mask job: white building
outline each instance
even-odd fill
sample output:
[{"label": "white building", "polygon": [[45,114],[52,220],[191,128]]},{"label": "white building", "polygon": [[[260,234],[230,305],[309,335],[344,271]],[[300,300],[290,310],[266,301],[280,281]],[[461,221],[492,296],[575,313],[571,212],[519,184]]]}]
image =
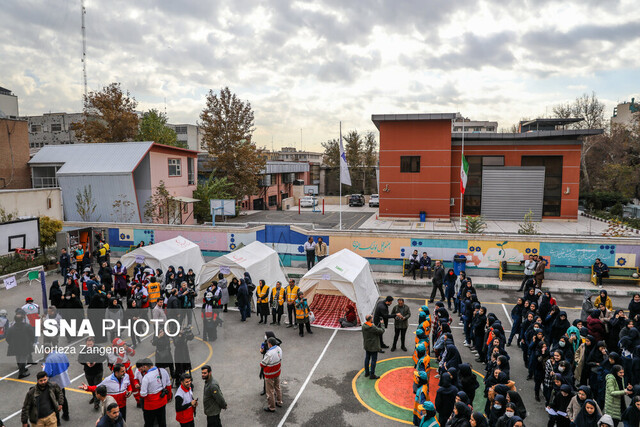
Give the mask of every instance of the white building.
[{"label": "white building", "polygon": [[167,126],[175,131],[177,135],[177,141],[185,143],[188,149],[200,152],[207,152],[202,146],[203,133],[199,126],[190,124],[167,124]]},{"label": "white building", "polygon": [[457,117],[452,121],[452,132],[459,133],[496,133],[498,130],[498,121],[476,121],[464,118],[458,113]]},{"label": "white building", "polygon": [[631,126],[634,124],[634,120],[638,120],[638,116],[640,115],[640,103],[635,102],[635,98],[631,98],[631,102],[625,102],[617,105],[614,109],[613,115],[611,118],[611,125],[617,124],[624,126]]},{"label": "white building", "polygon": [[18,101],[18,97],[11,92],[11,90],[1,87],[0,88],[0,118],[4,118],[17,119],[19,116]]}]

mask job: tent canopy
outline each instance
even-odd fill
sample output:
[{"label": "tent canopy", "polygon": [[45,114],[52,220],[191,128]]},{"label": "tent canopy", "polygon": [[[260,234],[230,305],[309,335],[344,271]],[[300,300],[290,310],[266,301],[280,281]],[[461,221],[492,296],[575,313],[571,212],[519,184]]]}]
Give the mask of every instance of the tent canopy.
[{"label": "tent canopy", "polygon": [[204,263],[201,251],[198,245],[188,240],[181,236],[176,237],[162,242],[140,247],[124,255],[120,258],[121,264],[127,268],[135,264],[144,264],[154,269],[161,268],[165,273],[171,264],[176,268],[182,265],[187,272],[190,267],[196,274],[196,280]]},{"label": "tent canopy", "polygon": [[257,286],[259,280],[264,280],[269,287],[273,287],[277,281],[280,281],[284,287],[288,283],[277,252],[268,246],[260,242],[256,241],[235,251],[217,258],[208,262],[202,266],[197,283],[203,288],[206,288],[205,284],[216,277],[221,272],[226,276],[231,274],[239,279],[243,278],[244,272],[248,272],[251,276],[253,283]]},{"label": "tent canopy", "polygon": [[372,313],[379,298],[379,290],[373,278],[368,261],[364,258],[347,249],[344,249],[327,257],[317,264],[303,276],[299,283],[299,287],[304,293],[309,303],[312,304],[315,294],[330,295],[342,295],[355,303],[361,324],[365,322],[366,315]]}]

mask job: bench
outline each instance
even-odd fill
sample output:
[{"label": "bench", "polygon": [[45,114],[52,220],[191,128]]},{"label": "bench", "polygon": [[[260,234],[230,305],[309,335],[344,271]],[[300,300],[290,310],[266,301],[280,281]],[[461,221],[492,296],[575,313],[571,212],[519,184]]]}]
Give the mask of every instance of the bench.
[{"label": "bench", "polygon": [[[606,280],[631,281],[636,283],[640,282],[640,273],[638,267],[609,267],[609,277],[602,277],[603,282]],[[591,269],[591,282],[595,285],[597,285],[597,278],[594,271],[594,267],[592,264]],[[633,277],[633,273],[637,275],[637,277]]]},{"label": "bench", "polygon": [[[404,258],[403,261],[402,275],[404,278],[409,271],[409,258]],[[440,262],[443,266],[444,264],[443,260],[439,259],[438,260],[432,259],[431,262],[431,271],[433,271],[435,267],[435,263],[436,261],[440,261]]]},{"label": "bench", "polygon": [[508,262],[504,261],[499,263],[499,280],[501,281],[503,280],[503,276],[507,276],[511,275],[520,277],[520,278],[524,277],[525,266],[519,262]]}]

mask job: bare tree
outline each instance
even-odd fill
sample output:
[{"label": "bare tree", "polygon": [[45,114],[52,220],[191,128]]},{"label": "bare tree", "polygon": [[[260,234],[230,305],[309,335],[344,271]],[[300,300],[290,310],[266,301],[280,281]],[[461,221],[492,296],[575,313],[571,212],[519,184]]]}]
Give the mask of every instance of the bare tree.
[{"label": "bare tree", "polygon": [[[91,185],[87,185],[89,186],[84,186],[82,190],[78,190],[76,196],[76,206],[77,212],[81,218],[83,222],[90,222],[97,207],[95,200],[92,193],[92,189]],[[96,220],[100,220],[100,216],[96,219]]]},{"label": "bare tree", "polygon": [[111,215],[112,219],[117,222],[122,222],[129,223],[133,218],[135,213],[133,207],[133,203],[127,199],[127,195],[123,194],[120,194],[118,199],[114,201],[113,206],[113,211]]}]

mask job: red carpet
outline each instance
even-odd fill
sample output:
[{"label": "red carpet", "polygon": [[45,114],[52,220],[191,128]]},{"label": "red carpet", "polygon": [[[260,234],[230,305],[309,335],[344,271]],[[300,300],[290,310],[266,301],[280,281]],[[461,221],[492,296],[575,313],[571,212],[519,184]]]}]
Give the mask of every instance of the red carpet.
[{"label": "red carpet", "polygon": [[[332,328],[340,328],[339,319],[345,316],[347,306],[350,302],[353,306],[355,304],[345,296],[343,296],[317,294],[313,296],[313,301],[310,306],[310,310],[315,314],[315,320],[311,325]],[[358,325],[360,324],[358,319]]]}]

